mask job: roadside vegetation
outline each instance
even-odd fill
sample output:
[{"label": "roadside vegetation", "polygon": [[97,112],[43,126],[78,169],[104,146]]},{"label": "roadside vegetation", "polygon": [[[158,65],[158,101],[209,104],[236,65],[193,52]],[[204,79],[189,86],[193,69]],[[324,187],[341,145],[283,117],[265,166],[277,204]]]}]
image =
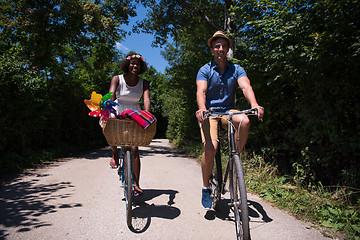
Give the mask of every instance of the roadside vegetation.
[{"label": "roadside vegetation", "polygon": [[[300,220],[312,223],[314,227],[319,229],[325,236],[336,239],[356,240],[360,240],[360,189],[338,185],[330,186],[324,186],[321,182],[315,183],[313,182],[304,184],[303,171],[301,167],[297,166],[297,172],[294,176],[286,175],[282,175],[279,171],[277,166],[264,160],[266,159],[263,155],[245,150],[242,156],[243,165],[245,173],[245,179],[248,192],[259,196],[266,201],[272,203],[280,209],[284,210],[290,213]],[[183,151],[201,160],[202,148],[201,144],[189,144],[182,147]],[[227,159],[228,154],[226,147],[222,153],[222,159]],[[227,162],[223,162],[223,169],[225,170]],[[227,146],[224,139],[221,146]]]},{"label": "roadside vegetation", "polygon": [[[122,26],[129,23],[129,19],[137,15],[136,9],[140,4],[147,9],[146,18],[133,26],[133,34],[144,32],[154,34],[153,46],[162,48],[162,54],[169,66],[164,73],[158,73],[153,67],[141,77],[150,81],[152,110],[158,120],[157,137],[167,137],[176,146],[197,156],[201,153],[198,125],[194,114],[197,109],[195,77],[200,67],[213,59],[206,43],[208,38],[217,30],[223,30],[233,39],[234,47],[231,60],[243,66],[250,79],[258,101],[265,109],[264,123],[253,121],[247,147],[250,151],[247,170],[249,190],[302,218],[307,218],[322,225],[347,234],[350,238],[358,239],[359,233],[360,141],[360,86],[359,82],[360,62],[360,0],[330,0],[275,0],[244,1],[232,0],[173,1],[165,0],[106,0],[100,1],[80,0],[19,1],[0,0],[0,134],[0,174],[17,171],[37,163],[85,149],[106,144],[97,120],[88,116],[88,109],[82,101],[90,96],[92,91],[104,94],[108,92],[109,83],[113,75],[120,74],[119,62],[126,53],[119,51],[115,46],[131,33],[123,31]],[[236,108],[243,109],[249,107],[246,101],[239,97]],[[145,61],[153,56],[144,56]]]},{"label": "roadside vegetation", "polygon": [[[278,207],[291,213],[299,219],[311,222],[318,226],[325,236],[343,239],[360,239],[360,189],[338,185],[330,186],[324,186],[321,182],[304,184],[302,180],[302,171],[301,167],[297,166],[298,172],[293,176],[288,176],[280,175],[277,166],[270,163],[266,163],[263,156],[255,154],[249,154],[242,158],[245,164],[246,180],[246,184],[249,192],[255,193],[265,200],[274,204]],[[326,231],[330,229],[333,231]]]}]

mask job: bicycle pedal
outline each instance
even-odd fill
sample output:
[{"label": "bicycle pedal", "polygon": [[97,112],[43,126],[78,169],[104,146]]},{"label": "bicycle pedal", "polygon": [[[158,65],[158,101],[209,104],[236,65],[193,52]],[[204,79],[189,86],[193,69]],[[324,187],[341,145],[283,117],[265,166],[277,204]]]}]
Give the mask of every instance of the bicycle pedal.
[{"label": "bicycle pedal", "polygon": [[240,206],[240,202],[231,202],[227,204],[229,205],[227,206],[234,207],[236,203],[237,206]]},{"label": "bicycle pedal", "polygon": [[228,193],[228,189],[226,189],[225,183],[222,188],[221,194],[224,194],[222,195],[226,194],[227,191]]}]

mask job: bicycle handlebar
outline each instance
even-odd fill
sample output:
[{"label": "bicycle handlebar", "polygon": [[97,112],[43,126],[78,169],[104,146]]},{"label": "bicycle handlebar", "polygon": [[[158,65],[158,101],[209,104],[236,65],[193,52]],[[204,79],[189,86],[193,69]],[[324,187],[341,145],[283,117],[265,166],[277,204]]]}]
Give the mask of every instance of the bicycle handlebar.
[{"label": "bicycle handlebar", "polygon": [[208,109],[210,110],[204,112],[203,114],[204,118],[208,118],[210,116],[219,117],[219,115],[234,115],[239,114],[254,115],[258,116],[258,109],[256,108],[248,109],[235,112],[220,112],[213,108]]}]

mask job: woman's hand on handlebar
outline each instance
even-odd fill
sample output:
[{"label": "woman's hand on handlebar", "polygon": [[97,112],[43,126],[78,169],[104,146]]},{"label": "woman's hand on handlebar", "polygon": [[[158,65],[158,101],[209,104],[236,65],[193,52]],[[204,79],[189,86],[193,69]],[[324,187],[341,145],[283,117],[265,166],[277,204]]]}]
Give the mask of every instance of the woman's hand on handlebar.
[{"label": "woman's hand on handlebar", "polygon": [[199,122],[199,123],[203,123],[204,119],[204,112],[208,111],[205,109],[198,109],[200,110],[196,111],[196,117]]}]

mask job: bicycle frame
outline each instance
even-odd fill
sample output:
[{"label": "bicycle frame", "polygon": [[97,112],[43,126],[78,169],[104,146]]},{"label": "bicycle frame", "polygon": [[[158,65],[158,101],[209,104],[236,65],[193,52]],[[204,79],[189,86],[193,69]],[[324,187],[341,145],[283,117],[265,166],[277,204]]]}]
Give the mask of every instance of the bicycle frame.
[{"label": "bicycle frame", "polygon": [[[236,150],[235,133],[235,127],[233,126],[232,119],[234,115],[242,114],[251,115],[257,115],[258,113],[258,109],[254,108],[235,112],[229,112],[225,113],[223,112],[219,112],[214,109],[210,108],[208,112],[207,110],[204,114],[205,117],[211,117],[209,116],[220,118],[227,115],[229,116],[229,119],[225,119],[228,121],[228,143],[230,151],[229,154],[229,158],[225,172],[224,177],[221,176],[221,184],[220,189],[217,190],[223,194],[225,193],[225,186],[229,173],[231,169],[232,164],[231,163],[233,155],[237,154]],[[221,158],[220,153],[220,142],[219,140],[219,145],[217,151],[217,157]]]},{"label": "bicycle frame", "polygon": [[[124,178],[124,170],[125,158],[126,148],[130,148],[127,150],[130,150],[130,158],[132,162],[132,154],[131,148],[122,146],[120,148],[119,157],[120,155],[119,162],[120,160],[118,170],[119,179],[123,184]],[[133,166],[131,162],[132,181],[132,183],[134,183],[133,168]]]},{"label": "bicycle frame", "polygon": [[[230,181],[229,185],[230,193],[231,205],[233,209],[235,221],[237,240],[249,240],[250,238],[249,220],[247,202],[247,196],[245,182],[241,162],[240,154],[236,152],[235,132],[235,128],[232,122],[233,115],[240,114],[253,115],[257,115],[257,109],[250,109],[237,112],[231,112],[225,113],[213,111],[211,108],[210,111],[204,113],[204,117],[207,117],[211,116],[220,118],[224,115],[229,115],[228,124],[228,142],[230,150],[229,157],[224,177],[222,179],[222,168],[220,152],[220,141],[219,143],[216,155],[216,175],[215,179],[218,183],[214,182],[214,178],[210,178],[210,184],[215,185],[212,193],[213,203],[213,208],[216,209],[221,198],[221,194],[225,194],[225,186],[228,176],[230,176]],[[240,121],[239,127],[240,129],[241,122]]]}]

